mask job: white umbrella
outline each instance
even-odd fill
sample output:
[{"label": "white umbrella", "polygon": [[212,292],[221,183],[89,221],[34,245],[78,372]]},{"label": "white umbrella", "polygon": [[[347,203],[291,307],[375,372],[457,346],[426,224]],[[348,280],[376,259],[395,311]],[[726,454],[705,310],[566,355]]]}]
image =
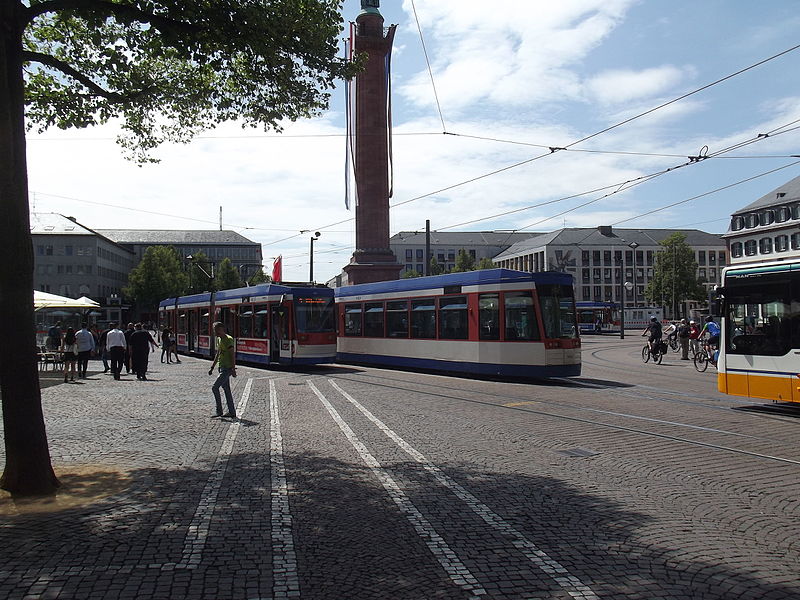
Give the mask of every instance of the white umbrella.
[{"label": "white umbrella", "polygon": [[100,306],[98,303],[86,297],[74,299],[34,290],[34,307],[35,311],[47,308],[95,308]]}]

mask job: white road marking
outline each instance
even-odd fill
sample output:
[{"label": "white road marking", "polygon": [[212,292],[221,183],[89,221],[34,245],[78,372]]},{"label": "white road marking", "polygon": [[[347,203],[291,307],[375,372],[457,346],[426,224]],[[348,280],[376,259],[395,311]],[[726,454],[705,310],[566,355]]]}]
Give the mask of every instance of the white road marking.
[{"label": "white road marking", "polygon": [[285,465],[283,455],[283,443],[275,382],[271,379],[269,383],[270,395],[270,456],[271,478],[271,531],[273,575],[273,598],[277,600],[292,597],[299,597],[300,590],[296,554],[293,538],[292,517],[289,502]]},{"label": "white road marking", "polygon": [[[225,437],[203,490],[196,510],[188,529],[184,544],[181,561],[174,568],[197,569],[200,563],[216,505],[219,492],[233,447],[241,425],[238,419],[229,424]],[[246,383],[241,399],[237,408],[237,414],[240,420],[245,412],[252,388],[252,377]]]},{"label": "white road marking", "polygon": [[517,548],[537,567],[552,577],[554,581],[572,597],[588,600],[594,600],[598,598],[591,588],[569,573],[567,569],[548,555],[520,532],[471,493],[451,478],[375,416],[342,388],[333,380],[329,380],[330,384],[347,400],[411,457],[419,463],[442,485],[448,488],[476,514],[489,525],[512,539],[512,545]]},{"label": "white road marking", "polygon": [[432,525],[416,507],[380,463],[370,452],[327,399],[311,381],[307,383],[327,410],[342,432],[376,477],[453,582],[468,593],[471,598],[485,597],[487,592]]}]

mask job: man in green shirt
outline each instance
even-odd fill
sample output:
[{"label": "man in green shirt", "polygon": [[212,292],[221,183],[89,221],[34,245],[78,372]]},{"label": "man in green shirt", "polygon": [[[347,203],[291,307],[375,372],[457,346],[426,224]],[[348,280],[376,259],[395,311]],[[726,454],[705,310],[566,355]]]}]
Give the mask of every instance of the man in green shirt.
[{"label": "man in green shirt", "polygon": [[[236,412],[230,385],[230,376],[236,377],[235,354],[235,346],[233,338],[227,334],[223,322],[214,322],[214,328],[217,352],[208,374],[212,375],[215,365],[219,364],[219,375],[212,386],[212,391],[214,395],[216,404],[216,412],[212,417],[223,417],[236,418]],[[224,389],[228,411],[224,416],[222,413],[220,388]]]}]

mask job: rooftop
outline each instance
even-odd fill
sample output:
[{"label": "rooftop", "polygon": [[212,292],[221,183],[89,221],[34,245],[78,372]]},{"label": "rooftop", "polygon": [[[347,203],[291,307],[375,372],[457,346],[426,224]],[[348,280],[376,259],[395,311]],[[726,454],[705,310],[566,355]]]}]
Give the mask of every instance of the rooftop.
[{"label": "rooftop", "polygon": [[54,234],[77,235],[95,235],[95,232],[78,223],[74,218],[65,216],[57,213],[32,213],[30,216],[30,229],[32,234]]},{"label": "rooftop", "polygon": [[800,176],[788,181],[760,198],[754,202],[740,209],[732,214],[735,215],[750,212],[754,210],[787,203],[788,202],[800,200]]},{"label": "rooftop", "polygon": [[120,244],[227,244],[256,245],[257,243],[250,240],[236,232],[225,230],[143,230],[136,229],[97,229],[98,233]]},{"label": "rooftop", "polygon": [[[506,246],[514,243],[541,234],[534,232],[519,233],[507,231],[441,232],[431,231],[431,243],[435,244],[456,246],[465,245]],[[425,232],[409,231],[402,231],[390,237],[390,244],[400,243],[421,245],[425,244]]]}]

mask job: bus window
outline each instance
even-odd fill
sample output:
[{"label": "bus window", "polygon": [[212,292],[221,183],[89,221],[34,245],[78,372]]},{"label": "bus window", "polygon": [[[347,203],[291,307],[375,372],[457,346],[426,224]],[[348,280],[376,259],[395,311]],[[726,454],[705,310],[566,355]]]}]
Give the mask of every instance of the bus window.
[{"label": "bus window", "polygon": [[543,322],[545,330],[544,334],[546,339],[569,339],[577,337],[577,330],[575,314],[575,306],[572,287],[568,285],[552,284],[544,284],[537,287]]},{"label": "bus window", "polygon": [[439,339],[469,339],[469,334],[468,319],[467,300],[466,296],[453,296],[439,299]]},{"label": "bus window", "polygon": [[500,340],[500,305],[499,294],[480,294],[478,302],[479,304],[479,339],[484,340]]},{"label": "bus window", "polygon": [[314,297],[316,298],[297,298],[295,302],[296,318],[296,328],[299,333],[317,333],[330,332],[334,331],[334,298]]},{"label": "bus window", "polygon": [[239,307],[239,316],[238,320],[239,328],[239,337],[247,338],[252,337],[253,331],[253,306],[248,304],[244,304]]},{"label": "bus window", "polygon": [[344,332],[345,336],[362,336],[362,307],[360,303],[354,304],[345,304],[345,315]]},{"label": "bus window", "polygon": [[398,338],[408,338],[409,334],[408,305],[408,301],[403,300],[399,301],[390,301],[386,303],[386,325],[387,337]]},{"label": "bus window", "polygon": [[540,339],[533,302],[533,298],[531,292],[511,292],[505,294],[505,310],[506,340],[520,340],[527,341]]},{"label": "bus window", "polygon": [[269,338],[268,319],[268,307],[265,303],[260,305],[256,305],[253,310],[254,314],[254,324],[253,337],[263,339]]},{"label": "bus window", "polygon": [[436,325],[435,302],[433,298],[411,301],[411,337],[417,339],[435,339],[436,335]]},{"label": "bus window", "polygon": [[782,275],[772,276],[765,275],[747,280],[729,279],[725,294],[727,310],[727,320],[726,351],[731,354],[778,356],[786,355],[792,348],[800,347],[800,341],[793,333],[800,315],[792,314],[791,286],[789,279]]},{"label": "bus window", "polygon": [[374,303],[366,303],[364,313],[364,335],[367,337],[384,337],[384,309],[382,301]]}]

